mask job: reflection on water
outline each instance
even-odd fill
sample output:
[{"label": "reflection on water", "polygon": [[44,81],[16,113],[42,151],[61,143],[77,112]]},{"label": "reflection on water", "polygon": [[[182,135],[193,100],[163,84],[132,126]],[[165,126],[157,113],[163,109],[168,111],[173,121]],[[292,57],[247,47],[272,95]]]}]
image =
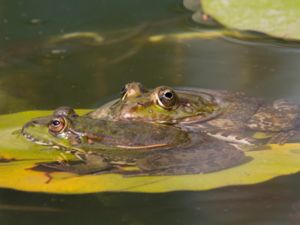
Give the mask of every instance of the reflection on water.
[{"label": "reflection on water", "polygon": [[[91,3],[90,8],[97,7],[104,15],[94,9],[82,18],[77,18],[79,13],[86,14],[85,10],[62,4],[54,13],[63,14],[64,10],[69,11],[65,19],[50,20],[47,14],[41,16],[41,12],[37,13],[35,10],[46,10],[36,6],[33,2],[24,5],[19,2],[16,7],[12,2],[7,3],[7,11],[3,12],[2,19],[7,22],[3,22],[2,26],[5,38],[0,43],[3,47],[0,56],[0,99],[3,99],[0,109],[1,113],[31,109],[45,109],[54,108],[61,105],[69,105],[73,107],[93,107],[109,96],[118,93],[124,83],[135,80],[140,81],[149,87],[164,84],[174,86],[190,86],[242,90],[258,96],[273,98],[283,97],[297,100],[300,93],[298,87],[300,66],[298,62],[300,50],[275,44],[259,44],[234,41],[222,38],[208,39],[163,40],[159,42],[149,42],[149,36],[160,34],[190,32],[190,27],[199,25],[186,22],[191,14],[187,11],[178,10],[178,6],[170,1],[165,1],[163,5],[150,6],[146,3],[142,7],[153,9],[153,14],[139,12],[143,9],[138,1],[133,1],[127,5],[116,5],[106,2],[101,4],[96,1]],[[58,38],[64,35],[78,32],[100,35],[93,38],[87,37],[82,40],[64,41],[53,43],[53,38]],[[108,9],[120,13],[120,6],[131,12],[121,23],[116,23],[114,17],[107,14]],[[48,21],[37,25],[23,24],[29,18],[37,18]],[[16,12],[9,14],[11,7],[18,8]],[[22,24],[13,23],[7,25],[13,18]],[[22,9],[24,13],[18,12],[24,17],[14,14]],[[36,35],[41,29],[44,35]],[[29,9],[33,10],[31,17],[29,15]],[[33,16],[36,12],[41,18]],[[138,5],[140,10],[134,11]],[[75,20],[72,26],[70,20]],[[20,34],[21,27],[24,33]],[[201,31],[201,26],[196,29]],[[95,43],[95,39],[101,41]]]},{"label": "reflection on water", "polygon": [[[296,47],[272,44],[248,43],[225,38],[205,39],[165,40],[160,42],[149,42],[150,35],[189,32],[196,28],[201,29],[200,25],[188,23],[191,13],[181,8],[179,1],[167,0],[154,2],[137,0],[127,1],[103,1],[93,0],[88,2],[76,1],[18,1],[1,0],[0,21],[1,36],[0,41],[0,113],[4,113],[35,109],[51,109],[63,105],[84,108],[95,107],[119,92],[124,83],[132,81],[140,81],[148,87],[161,85],[182,86],[242,90],[256,96],[270,98],[289,98],[299,102],[300,91],[298,87],[300,79],[300,50]],[[0,222],[7,225],[18,224],[112,224],[270,224],[297,224],[300,218],[299,174],[280,178],[263,184],[246,187],[232,187],[204,192],[179,192],[156,195],[116,193],[93,195],[72,196],[35,194],[4,190],[0,191]],[[74,32],[95,32],[104,37],[103,44],[95,45],[78,41],[49,44],[51,38]]]},{"label": "reflection on water", "polygon": [[24,225],[41,224],[87,224],[91,225],[96,224],[163,224],[196,224],[221,225],[244,224],[267,225],[282,225],[286,224],[295,225],[299,224],[299,186],[295,185],[294,180],[300,180],[300,174],[287,177],[281,177],[265,183],[251,186],[222,188],[215,190],[200,192],[176,192],[161,194],[116,193],[110,193],[66,196],[62,195],[35,194],[4,190],[0,191],[0,220],[6,222],[6,224],[20,224]]}]

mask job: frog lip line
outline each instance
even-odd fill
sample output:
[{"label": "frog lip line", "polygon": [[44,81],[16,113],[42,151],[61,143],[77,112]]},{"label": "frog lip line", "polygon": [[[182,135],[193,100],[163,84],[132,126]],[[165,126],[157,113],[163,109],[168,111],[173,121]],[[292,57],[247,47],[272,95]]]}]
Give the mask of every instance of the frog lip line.
[{"label": "frog lip line", "polygon": [[34,143],[46,146],[53,146],[54,148],[55,144],[51,141],[40,140],[27,132],[26,129],[31,126],[35,126],[36,124],[36,122],[35,121],[31,121],[27,123],[22,127],[21,132],[21,134],[28,140]]},{"label": "frog lip line", "polygon": [[27,132],[26,129],[31,126],[36,126],[36,122],[34,121],[30,121],[23,126],[21,130],[21,134],[28,140],[36,144],[42,145],[45,146],[49,146],[54,149],[57,149],[62,150],[68,153],[74,154],[78,152],[80,152],[80,150],[73,148],[69,148],[68,150],[65,146],[61,145],[58,144],[52,141],[50,141],[40,140]]}]

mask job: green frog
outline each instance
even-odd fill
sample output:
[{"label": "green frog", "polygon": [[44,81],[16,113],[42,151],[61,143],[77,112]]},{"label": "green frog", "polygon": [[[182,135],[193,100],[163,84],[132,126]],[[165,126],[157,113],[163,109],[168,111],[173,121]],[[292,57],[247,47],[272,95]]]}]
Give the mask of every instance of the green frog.
[{"label": "green frog", "polygon": [[[300,106],[283,99],[267,102],[262,99],[248,96],[240,92],[233,92],[222,90],[216,90],[193,88],[172,88],[165,86],[161,86],[154,89],[147,89],[137,82],[133,82],[125,85],[121,92],[121,97],[106,104],[88,114],[91,118],[104,119],[115,121],[141,121],[155,123],[172,124],[183,129],[196,132],[201,131],[216,138],[232,143],[247,145],[254,145],[262,143],[284,143],[291,137],[298,133],[300,122]],[[263,133],[263,140],[259,138],[252,138],[258,133]]]},{"label": "green frog", "polygon": [[[206,173],[220,170],[235,166],[245,162],[247,158],[244,153],[233,146],[223,141],[218,140],[200,132],[188,132],[176,127],[162,124],[148,123],[137,121],[111,121],[99,119],[93,119],[86,115],[80,116],[70,107],[61,107],[54,111],[53,115],[33,119],[24,125],[21,132],[26,139],[37,144],[59,149],[65,152],[76,155],[78,159],[70,165],[55,163],[55,169],[81,173],[89,173],[93,172],[104,173],[117,173],[130,175],[178,175],[183,174]],[[52,162],[47,166],[54,166]]]},{"label": "green frog", "polygon": [[88,114],[92,118],[97,118],[116,121],[119,120],[129,120],[160,123],[171,124],[175,124],[182,122],[203,121],[216,116],[220,113],[220,106],[214,97],[214,96],[209,93],[201,92],[194,92],[190,90],[175,90],[166,86],[161,86],[151,90],[146,89],[139,82],[133,82],[125,85],[121,91],[121,97],[106,104]]}]

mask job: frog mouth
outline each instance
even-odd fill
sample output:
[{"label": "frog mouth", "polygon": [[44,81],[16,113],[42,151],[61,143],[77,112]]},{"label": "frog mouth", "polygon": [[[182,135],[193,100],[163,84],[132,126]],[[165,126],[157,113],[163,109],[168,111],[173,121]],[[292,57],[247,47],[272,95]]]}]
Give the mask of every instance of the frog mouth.
[{"label": "frog mouth", "polygon": [[29,130],[29,129],[33,127],[33,128],[38,126],[42,126],[45,124],[40,124],[37,120],[33,120],[28,122],[22,127],[21,132],[21,133],[28,141],[41,145],[46,146],[50,146],[54,147],[55,145],[55,143],[49,140],[45,140],[35,136],[27,131]]},{"label": "frog mouth", "polygon": [[44,136],[43,138],[43,133],[45,133],[45,131],[43,132],[39,131],[31,132],[33,128],[33,130],[39,128],[44,128],[48,126],[49,120],[49,119],[41,117],[30,121],[25,124],[22,128],[21,131],[21,135],[26,139],[29,141],[39,145],[46,146],[55,149],[61,150],[68,153],[77,154],[81,153],[83,152],[79,149],[74,147],[66,146],[55,141],[49,140],[48,141],[49,136]]}]

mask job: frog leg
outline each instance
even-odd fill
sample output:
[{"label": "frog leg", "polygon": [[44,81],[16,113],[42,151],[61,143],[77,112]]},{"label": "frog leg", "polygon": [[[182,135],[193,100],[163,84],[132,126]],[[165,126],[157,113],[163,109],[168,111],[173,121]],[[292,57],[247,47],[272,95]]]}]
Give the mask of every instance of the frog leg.
[{"label": "frog leg", "polygon": [[218,130],[214,131],[210,131],[204,132],[210,136],[223,141],[237,145],[246,146],[253,146],[257,144],[257,140],[256,139],[246,135],[242,135],[240,134],[244,132],[236,132],[221,130],[222,131]]},{"label": "frog leg", "polygon": [[[141,173],[138,175],[175,175],[198,174],[203,174],[217,171],[228,168],[241,163],[241,157],[244,157],[242,151],[235,150],[239,153],[236,156],[229,159],[226,155],[221,154],[218,156],[224,160],[223,162],[218,161],[213,158],[208,158],[204,160],[193,155],[187,155],[179,153],[180,152],[176,153],[176,157],[174,154],[157,155],[149,156],[143,159],[137,161],[137,166],[141,169]],[[170,159],[173,161],[172,164],[169,163]],[[228,162],[230,159],[231,163]],[[144,165],[147,164],[147,166]]]},{"label": "frog leg", "polygon": [[136,165],[141,171],[140,175],[175,175],[196,174],[213,172],[236,166],[245,162],[250,159],[245,156],[244,152],[237,149],[233,146],[223,141],[218,140],[205,135],[205,138],[201,138],[200,144],[196,139],[196,142],[191,144],[190,146],[180,147],[162,152],[157,152],[137,160]]},{"label": "frog leg", "polygon": [[299,125],[300,117],[300,106],[292,103],[286,100],[277,100],[270,104],[266,104],[260,107],[258,111],[250,118],[246,125],[246,127],[252,130],[256,131],[263,132],[270,135],[269,143],[276,143],[283,144],[296,134],[296,130]]},{"label": "frog leg", "polygon": [[[256,139],[251,137],[252,135],[253,134],[247,135],[246,134],[247,131],[249,134],[249,131],[243,130],[238,129],[240,128],[234,129],[236,128],[225,130],[227,125],[223,125],[224,129],[220,128],[215,128],[215,127],[208,124],[202,125],[204,124],[192,124],[184,127],[184,129],[188,132],[197,132],[200,134],[206,134],[212,137],[226,142],[235,144],[240,145],[251,146],[256,144],[257,140]],[[251,133],[253,133],[252,130]]]},{"label": "frog leg", "polygon": [[60,161],[51,162],[45,163],[40,163],[35,166],[35,170],[51,172],[55,172],[56,171],[73,173],[82,175],[87,174],[104,173],[111,169],[112,167],[104,158],[98,155],[88,155],[82,160]]}]

